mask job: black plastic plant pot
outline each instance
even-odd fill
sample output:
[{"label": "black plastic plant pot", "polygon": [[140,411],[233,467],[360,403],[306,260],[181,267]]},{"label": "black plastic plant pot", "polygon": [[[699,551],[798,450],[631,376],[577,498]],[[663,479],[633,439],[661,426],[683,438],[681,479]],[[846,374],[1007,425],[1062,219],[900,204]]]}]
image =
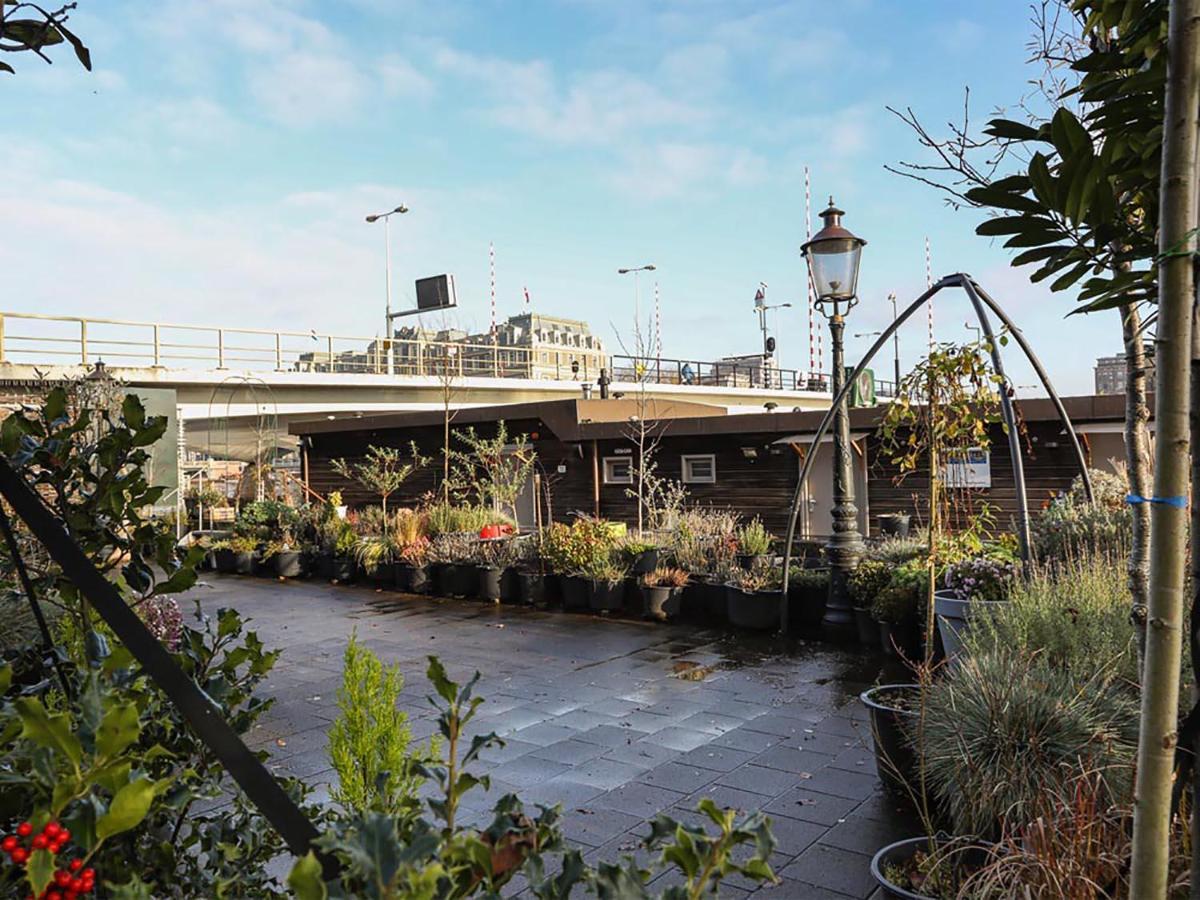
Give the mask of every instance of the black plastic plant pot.
[{"label": "black plastic plant pot", "polygon": [[736,559],[738,566],[745,570],[751,570],[757,561],[763,557],[759,554],[737,554]]},{"label": "black plastic plant pot", "polygon": [[503,570],[496,566],[479,566],[478,571],[478,595],[480,599],[493,602],[500,602],[502,591],[502,580]]},{"label": "black plastic plant pot", "polygon": [[829,583],[809,584],[793,581],[788,590],[789,614],[789,622],[794,623],[802,630],[815,632],[820,630],[829,596]]},{"label": "black plastic plant pot", "polygon": [[429,565],[429,572],[431,591],[434,595],[442,597],[449,596],[452,578],[451,567],[448,563],[437,562]]},{"label": "black plastic plant pot", "polygon": [[916,725],[918,714],[917,707],[919,687],[911,684],[891,684],[874,687],[859,695],[869,712],[878,775],[887,793],[894,799],[910,804],[914,801],[909,786],[915,787],[918,775],[916,754],[910,745],[908,735]]},{"label": "black plastic plant pot", "polygon": [[545,578],[540,573],[534,572],[517,570],[515,574],[517,585],[517,602],[532,605],[540,605],[544,602],[545,590]]},{"label": "black plastic plant pot", "polygon": [[649,573],[658,567],[659,555],[659,548],[651,548],[640,553],[633,561],[630,571],[630,575],[636,576]]},{"label": "black plastic plant pot", "polygon": [[584,610],[590,608],[589,587],[589,582],[581,576],[573,575],[565,575],[560,578],[562,597],[563,610],[572,611]]},{"label": "black plastic plant pot", "polygon": [[303,574],[303,558],[301,552],[297,550],[285,550],[276,554],[274,558],[275,573],[277,577],[286,578],[300,578]]},{"label": "black plastic plant pot", "polygon": [[271,578],[277,577],[275,561],[277,554],[268,556],[256,553],[254,563],[254,573],[256,577]]},{"label": "black plastic plant pot", "polygon": [[885,514],[878,516],[879,530],[882,535],[890,537],[905,538],[909,536],[911,517],[907,514],[893,513],[895,514]]},{"label": "black plastic plant pot", "polygon": [[457,563],[454,579],[455,596],[466,598],[471,598],[479,595],[480,581],[480,567],[472,563]]},{"label": "black plastic plant pot", "polygon": [[643,603],[642,614],[644,618],[660,621],[667,621],[675,618],[680,613],[682,589],[677,587],[665,586],[642,586],[641,591]]},{"label": "black plastic plant pot", "polygon": [[354,560],[350,558],[335,555],[331,561],[331,580],[341,583],[354,583],[356,572],[356,566]]},{"label": "black plastic plant pot", "polygon": [[854,613],[855,623],[859,642],[868,647],[879,647],[880,632],[878,625],[873,618],[868,608],[854,607]]},{"label": "black plastic plant pot", "polygon": [[728,621],[736,627],[762,631],[774,629],[779,625],[782,593],[777,591],[747,592],[728,584],[727,589]]},{"label": "black plastic plant pot", "polygon": [[237,554],[231,549],[224,548],[214,551],[214,560],[217,573],[230,574],[236,572],[236,560]]},{"label": "black plastic plant pot", "polygon": [[334,557],[332,553],[322,551],[315,556],[314,561],[314,570],[316,575],[320,578],[328,580],[334,578]]},{"label": "black plastic plant pot", "polygon": [[508,567],[502,571],[500,583],[500,600],[504,603],[521,603],[519,572],[515,567]]},{"label": "black plastic plant pot", "polygon": [[885,654],[894,657],[902,655],[910,660],[919,656],[920,644],[915,620],[910,619],[899,623],[878,622],[879,642]]},{"label": "black plastic plant pot", "polygon": [[713,581],[704,581],[702,585],[706,588],[705,597],[705,604],[707,617],[712,624],[725,625],[729,620],[728,608],[729,604],[729,592],[725,584]]},{"label": "black plastic plant pot", "polygon": [[610,612],[622,609],[624,605],[625,590],[626,586],[624,581],[611,582],[603,580],[589,580],[587,584],[588,588],[588,605],[595,612]]},{"label": "black plastic plant pot", "polygon": [[375,568],[368,573],[368,578],[371,585],[377,588],[392,588],[394,585],[394,576],[390,564],[377,564]]},{"label": "black plastic plant pot", "polygon": [[233,551],[234,555],[234,573],[248,576],[254,572],[255,554],[251,551]]}]

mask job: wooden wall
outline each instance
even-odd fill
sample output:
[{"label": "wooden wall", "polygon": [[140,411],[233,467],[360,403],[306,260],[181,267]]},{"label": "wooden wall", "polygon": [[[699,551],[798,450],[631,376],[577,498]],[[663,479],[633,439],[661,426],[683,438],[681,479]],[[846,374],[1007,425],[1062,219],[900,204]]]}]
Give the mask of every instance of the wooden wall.
[{"label": "wooden wall", "polygon": [[[693,503],[733,509],[745,516],[760,516],[768,530],[779,535],[786,533],[788,513],[799,472],[799,456],[792,446],[772,443],[776,435],[720,435],[663,436],[658,452],[658,473],[665,478],[681,479],[681,455],[711,453],[716,457],[717,483],[688,485]],[[332,458],[360,458],[371,444],[403,446],[413,439],[432,463],[412,477],[390,501],[395,506],[414,504],[441,484],[441,426],[414,429],[316,434],[308,451],[310,487],[323,496],[337,488],[352,508],[379,501],[332,470]],[[538,434],[535,444],[552,514],[555,521],[568,521],[577,513],[594,513],[592,440],[569,444],[558,441],[535,419],[507,423],[510,433]],[[1067,489],[1077,473],[1073,455],[1058,423],[1038,422],[1029,424],[1024,462],[1032,512],[1042,507],[1057,493]],[[884,459],[877,437],[867,438],[870,527],[873,534],[877,528],[877,515],[907,511],[919,522],[928,518],[924,500],[928,487],[928,471],[922,468],[896,483],[897,468]],[[992,488],[973,491],[958,504],[961,513],[970,513],[974,502],[986,501],[996,509],[998,528],[1010,529],[1016,506],[1007,439],[998,427],[994,431],[991,448]],[[601,461],[600,516],[629,523],[636,522],[636,502],[625,494],[629,485],[603,485]],[[600,458],[617,456],[616,449],[635,447],[626,439],[605,439],[594,442]],[[757,458],[746,458],[744,447],[755,447]],[[494,433],[487,424],[475,427],[480,434]]]}]

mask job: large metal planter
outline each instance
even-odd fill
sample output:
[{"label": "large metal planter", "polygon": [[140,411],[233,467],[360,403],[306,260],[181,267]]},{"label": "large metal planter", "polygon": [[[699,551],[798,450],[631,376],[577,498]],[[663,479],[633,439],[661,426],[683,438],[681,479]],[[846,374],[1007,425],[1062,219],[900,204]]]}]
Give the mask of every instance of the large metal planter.
[{"label": "large metal planter", "polygon": [[771,630],[778,627],[782,602],[782,591],[747,592],[733,585],[726,585],[726,592],[728,621],[736,627],[762,631]]},{"label": "large metal planter", "polygon": [[946,590],[935,591],[935,614],[942,645],[947,659],[952,659],[962,651],[962,638],[972,617],[982,614],[989,614],[1009,601],[964,600],[958,597],[954,591]]},{"label": "large metal planter", "polygon": [[888,794],[897,800],[912,803],[911,789],[917,778],[917,759],[908,737],[915,727],[917,719],[917,710],[889,702],[888,694],[902,693],[916,698],[919,687],[911,684],[888,684],[872,688],[860,694],[860,699],[869,711],[878,776]]}]

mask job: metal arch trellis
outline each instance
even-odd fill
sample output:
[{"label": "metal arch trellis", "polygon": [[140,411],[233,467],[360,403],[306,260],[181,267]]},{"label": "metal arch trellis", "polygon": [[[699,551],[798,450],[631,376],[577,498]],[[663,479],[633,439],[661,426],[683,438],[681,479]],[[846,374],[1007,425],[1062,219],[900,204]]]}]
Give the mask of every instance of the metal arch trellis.
[{"label": "metal arch trellis", "polygon": [[[262,478],[264,462],[263,444],[266,444],[273,464],[279,446],[278,409],[271,387],[260,377],[247,374],[229,375],[215,386],[210,395],[208,406],[208,432],[207,436],[208,456],[213,458],[213,423],[218,420],[222,423],[224,436],[223,459],[235,458],[231,452],[230,427],[230,412],[236,388],[241,387],[247,391],[254,408],[254,423],[252,427],[255,438],[254,464],[256,481],[255,500],[264,500]],[[213,408],[222,389],[228,391],[224,404],[224,415],[214,419]],[[234,500],[235,507],[240,507],[240,485]],[[260,399],[259,391],[265,392],[265,399]]]},{"label": "metal arch trellis", "polygon": [[[987,311],[994,313],[1014,339],[1034,369],[1056,410],[1069,438],[1079,466],[1085,493],[1089,502],[1093,501],[1093,490],[1084,453],[1071,420],[1046,371],[1021,331],[996,301],[968,273],[957,273],[945,276],[918,297],[883,330],[836,395],[816,431],[802,465],[790,510],[784,556],[780,626],[785,633],[789,624],[788,590],[795,534],[804,488],[816,457],[816,449],[832,423],[839,405],[845,400],[865,369],[901,326],[919,309],[945,288],[960,287],[966,292],[974,308],[982,330],[990,344],[993,367],[998,375],[1006,381],[1001,354]],[[1030,560],[1028,499],[1014,411],[1010,391],[1001,391],[1002,416],[1007,427],[1018,506],[1018,526],[1023,559]]]}]

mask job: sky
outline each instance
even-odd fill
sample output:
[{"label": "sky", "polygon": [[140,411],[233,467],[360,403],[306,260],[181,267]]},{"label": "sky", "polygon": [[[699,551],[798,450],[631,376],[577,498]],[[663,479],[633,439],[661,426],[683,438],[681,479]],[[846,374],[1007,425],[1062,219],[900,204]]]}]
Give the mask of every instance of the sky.
[{"label": "sky", "polygon": [[[760,352],[754,292],[765,281],[769,303],[793,303],[770,316],[782,366],[808,370],[810,351],[805,295],[805,166],[811,170],[813,220],[831,194],[846,212],[845,225],[866,239],[858,305],[849,317],[847,360],[854,363],[891,316],[890,291],[906,303],[925,287],[925,238],[930,240],[933,274],[969,271],[1001,302],[1031,339],[1062,393],[1090,393],[1094,358],[1121,348],[1116,312],[1069,317],[1075,297],[1033,285],[999,244],[973,234],[981,213],[949,209],[935,190],[885,171],[884,165],[923,158],[912,132],[886,108],[911,107],[936,130],[961,115],[966,87],[976,121],[1015,103],[1028,90],[1028,0],[980,3],[880,0],[379,0],[81,0],[71,25],[91,49],[95,70],[89,74],[62,52],[53,66],[21,57],[16,76],[0,76],[8,178],[0,179],[0,310],[369,335],[383,330],[384,230],[363,217],[404,203],[412,210],[391,225],[394,307],[412,306],[414,278],[446,272],[456,274],[462,327],[486,330],[489,320],[488,243],[494,244],[500,316],[521,312],[527,287],[535,310],[588,320],[612,350],[634,330],[634,284],[615,270],[653,262],[658,269],[640,282],[644,314],[659,283],[664,356],[703,359]],[[948,291],[934,309],[935,334],[941,342],[968,339],[966,296]],[[902,364],[910,366],[926,345],[925,317],[903,331]],[[1032,370],[1013,356],[1007,366],[1021,393],[1031,393]],[[890,354],[874,365],[880,377],[891,377]]]}]

